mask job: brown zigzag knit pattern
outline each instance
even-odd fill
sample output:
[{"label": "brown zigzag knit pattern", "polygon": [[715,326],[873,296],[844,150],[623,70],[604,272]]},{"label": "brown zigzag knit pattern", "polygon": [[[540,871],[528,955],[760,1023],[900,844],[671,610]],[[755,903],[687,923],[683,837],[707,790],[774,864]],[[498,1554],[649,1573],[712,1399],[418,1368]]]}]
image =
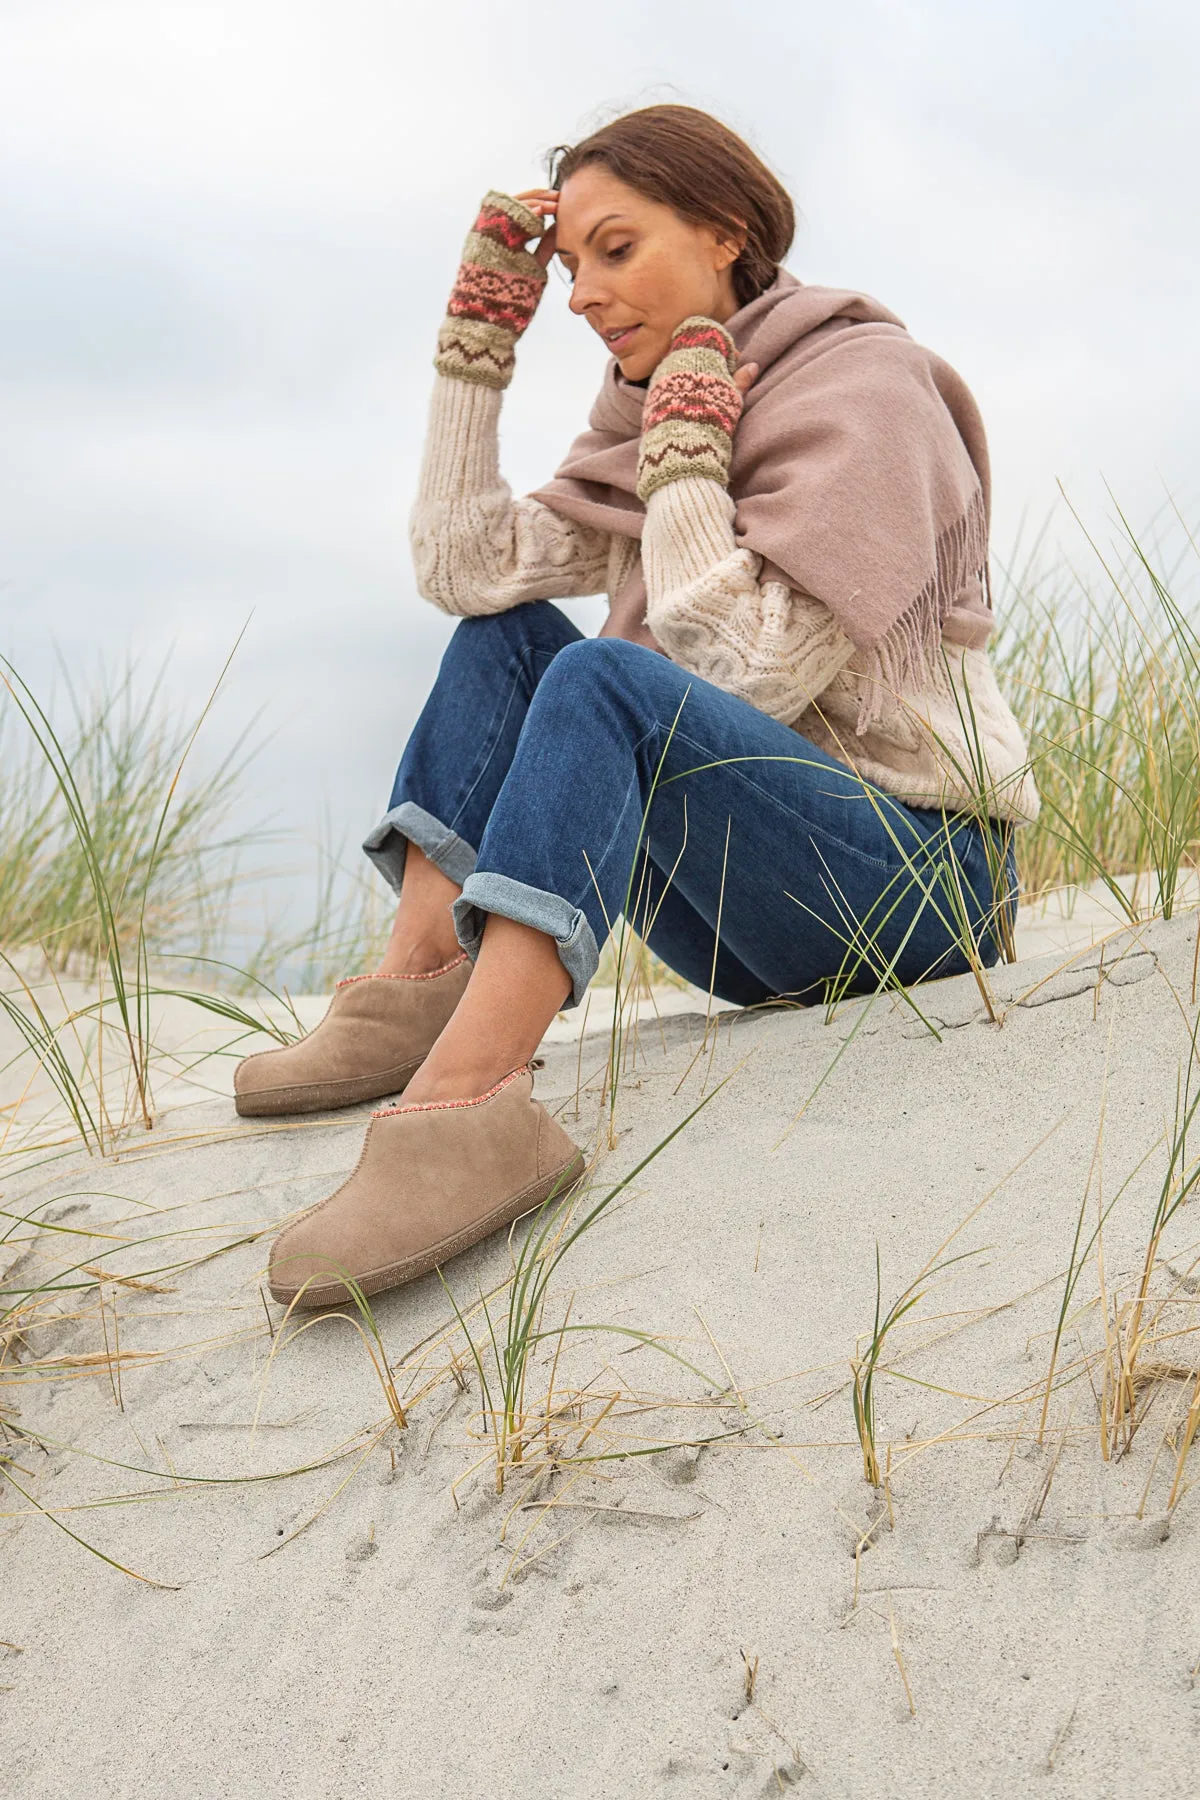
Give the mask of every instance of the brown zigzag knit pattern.
[{"label": "brown zigzag knit pattern", "polygon": [[530,323],[546,283],[546,271],[524,245],[544,232],[544,221],[520,201],[489,190],[467,240],[444,322],[439,332],[435,366],[443,375],[500,389],[507,387],[513,373],[515,343]]},{"label": "brown zigzag knit pattern", "polygon": [[638,467],[637,493],[645,504],[656,490],[673,481],[697,474],[727,484],[734,430],[744,401],[732,378],[737,356],[730,335],[712,319],[693,317],[682,322],[673,335],[669,349],[653,374],[645,407]]}]

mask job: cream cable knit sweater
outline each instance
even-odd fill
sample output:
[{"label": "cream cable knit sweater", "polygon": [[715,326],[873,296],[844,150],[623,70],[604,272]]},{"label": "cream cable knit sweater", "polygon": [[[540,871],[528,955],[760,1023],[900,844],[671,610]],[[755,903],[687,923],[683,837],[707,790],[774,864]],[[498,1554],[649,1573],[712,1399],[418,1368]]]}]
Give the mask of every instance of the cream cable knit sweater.
[{"label": "cream cable knit sweater", "polygon": [[[678,665],[748,701],[908,804],[962,810],[977,806],[979,750],[963,722],[973,715],[986,767],[992,816],[1020,825],[1037,817],[1038,800],[1021,729],[999,690],[987,653],[945,645],[948,668],[931,687],[901,693],[896,709],[856,736],[861,684],[854,647],[823,603],[775,581],[759,582],[760,559],[734,542],[732,500],[719,482],[698,476],[672,481],[650,496],[641,548],[648,599],[647,623],[660,645]],[[515,499],[499,470],[498,423],[503,392],[483,384],[437,377],[419,487],[410,525],[414,562],[420,595],[449,614],[466,616],[501,612],[524,601],[617,592],[639,551],[636,541],[575,523],[532,499]]]}]

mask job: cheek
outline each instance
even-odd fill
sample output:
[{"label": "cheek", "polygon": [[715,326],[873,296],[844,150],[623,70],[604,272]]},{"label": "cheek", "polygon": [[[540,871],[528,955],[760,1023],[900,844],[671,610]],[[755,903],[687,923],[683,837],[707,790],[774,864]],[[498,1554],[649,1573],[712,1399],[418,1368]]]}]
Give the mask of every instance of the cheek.
[{"label": "cheek", "polygon": [[646,316],[659,319],[670,332],[682,318],[691,314],[707,312],[712,300],[712,275],[682,248],[665,248],[646,263]]},{"label": "cheek", "polygon": [[680,298],[687,288],[686,276],[678,260],[665,250],[656,250],[639,259],[638,266],[629,272],[628,297],[649,322],[661,318],[673,324],[680,315],[677,310]]}]

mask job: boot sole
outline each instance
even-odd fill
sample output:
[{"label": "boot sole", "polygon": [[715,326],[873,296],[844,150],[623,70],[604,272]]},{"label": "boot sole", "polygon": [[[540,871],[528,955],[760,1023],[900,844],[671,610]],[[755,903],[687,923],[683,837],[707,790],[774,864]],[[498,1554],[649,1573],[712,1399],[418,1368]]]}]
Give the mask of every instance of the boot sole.
[{"label": "boot sole", "polygon": [[234,1094],[236,1113],[242,1117],[269,1117],[337,1110],[358,1104],[400,1094],[425,1059],[418,1057],[398,1067],[366,1076],[338,1081],[287,1086]]},{"label": "boot sole", "polygon": [[[553,1196],[556,1200],[565,1198],[576,1187],[586,1171],[586,1161],[581,1151],[574,1158],[501,1204],[458,1233],[444,1239],[413,1256],[354,1277],[359,1288],[367,1296],[413,1282],[524,1215],[533,1212]],[[340,1281],[310,1282],[303,1290],[281,1286],[273,1277],[268,1280],[273,1299],[286,1306],[298,1297],[297,1306],[308,1309],[345,1303],[353,1297]]]}]

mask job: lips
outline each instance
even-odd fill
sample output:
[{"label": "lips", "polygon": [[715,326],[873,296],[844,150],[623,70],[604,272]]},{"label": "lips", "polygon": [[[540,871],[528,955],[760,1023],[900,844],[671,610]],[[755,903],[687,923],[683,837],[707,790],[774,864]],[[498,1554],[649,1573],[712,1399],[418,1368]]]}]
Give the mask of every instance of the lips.
[{"label": "lips", "polygon": [[629,326],[615,328],[601,333],[607,346],[614,355],[620,356],[629,348],[641,326],[637,323]]}]

